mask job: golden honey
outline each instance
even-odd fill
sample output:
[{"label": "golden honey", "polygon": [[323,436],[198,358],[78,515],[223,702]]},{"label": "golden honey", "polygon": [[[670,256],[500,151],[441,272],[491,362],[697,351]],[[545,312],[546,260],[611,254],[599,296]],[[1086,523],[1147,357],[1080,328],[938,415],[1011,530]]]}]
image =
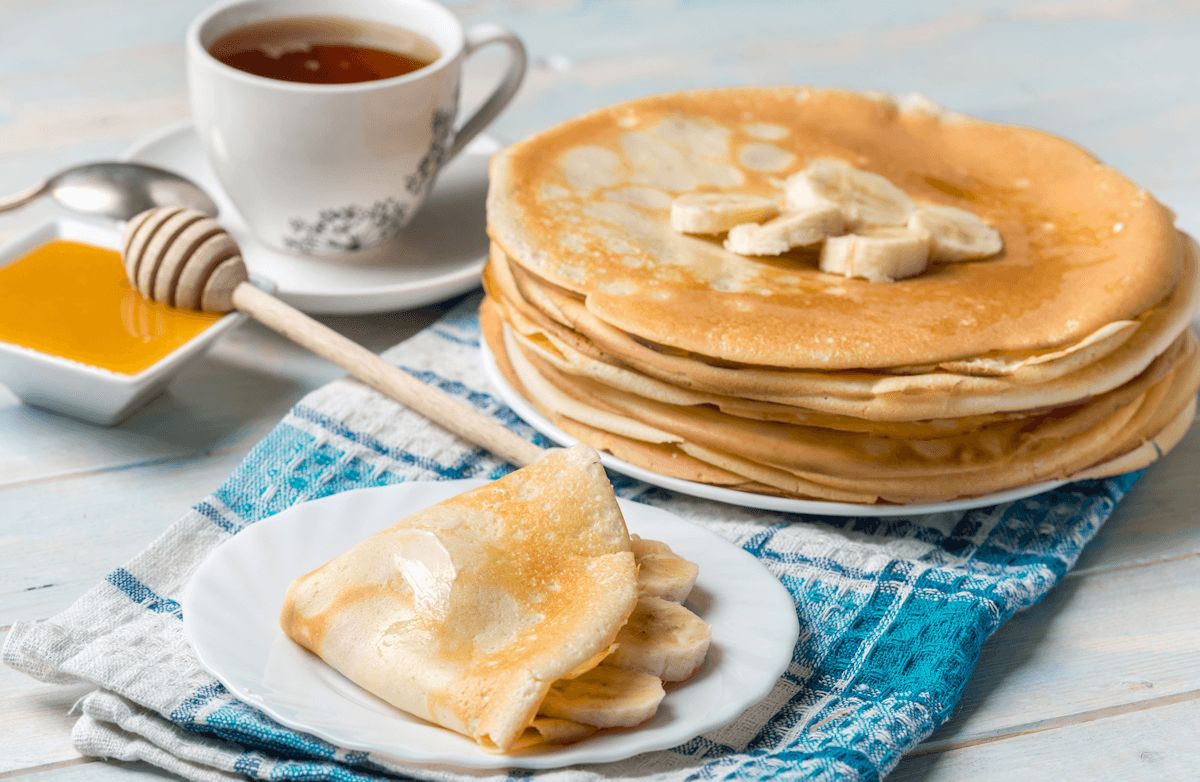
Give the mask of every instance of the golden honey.
[{"label": "golden honey", "polygon": [[0,341],[123,374],[136,374],[148,368],[217,322],[222,315],[177,309],[145,299],[128,282],[118,251],[73,241],[53,240],[36,248],[0,269]]}]

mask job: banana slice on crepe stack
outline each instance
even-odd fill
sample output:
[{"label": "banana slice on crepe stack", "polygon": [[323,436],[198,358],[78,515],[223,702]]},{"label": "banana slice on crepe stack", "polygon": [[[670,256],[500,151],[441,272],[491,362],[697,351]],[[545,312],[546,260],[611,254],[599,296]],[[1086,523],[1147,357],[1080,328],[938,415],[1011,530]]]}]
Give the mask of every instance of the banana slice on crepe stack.
[{"label": "banana slice on crepe stack", "polygon": [[984,495],[1046,480],[1112,475],[1145,466],[1170,450],[1190,427],[1200,376],[1200,351],[1187,325],[1200,297],[1198,247],[1174,226],[1174,215],[1144,190],[1063,139],[1026,128],[989,123],[938,110],[928,102],[805,88],[733,88],[653,96],[613,106],[553,127],[499,153],[491,163],[487,221],[491,247],[480,319],[485,340],[509,384],[563,431],[654,473],[750,492],[844,502],[910,504]]},{"label": "banana slice on crepe stack", "polygon": [[698,569],[662,543],[629,536],[612,490],[592,448],[583,445],[549,452],[538,461],[499,480],[416,513],[354,546],[322,567],[292,582],[280,618],[284,633],[356,683],[400,709],[463,734],[491,749],[504,751],[580,740],[599,729],[637,726],[654,716],[665,694],[663,683],[686,680],[702,666],[710,643],[709,627],[681,603],[691,591]]},{"label": "banana slice on crepe stack", "polygon": [[796,249],[820,245],[819,270],[874,282],[892,282],[921,274],[931,262],[953,262],[984,259],[1002,252],[1003,242],[998,231],[971,212],[956,207],[925,203],[919,204],[885,178],[838,160],[821,157],[785,180],[782,214],[773,199],[737,192],[712,192],[684,194],[672,201],[671,226],[683,234],[728,234],[723,246],[732,253],[748,256],[778,256]]}]

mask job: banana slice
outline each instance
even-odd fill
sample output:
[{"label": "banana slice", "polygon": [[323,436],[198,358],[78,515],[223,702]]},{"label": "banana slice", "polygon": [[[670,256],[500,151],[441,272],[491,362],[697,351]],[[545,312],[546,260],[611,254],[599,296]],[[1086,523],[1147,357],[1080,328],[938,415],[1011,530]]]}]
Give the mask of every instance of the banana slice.
[{"label": "banana slice", "polygon": [[634,534],[631,538],[632,550],[639,568],[638,575],[639,594],[676,602],[681,604],[691,592],[698,574],[697,565],[676,555],[666,544],[658,541],[643,539]]},{"label": "banana slice", "polygon": [[890,282],[919,274],[927,267],[930,242],[929,234],[893,227],[879,227],[848,235],[829,238],[822,248],[819,264],[820,269],[825,272],[864,279],[874,282]]},{"label": "banana slice", "polygon": [[557,745],[573,743],[594,734],[596,730],[595,726],[586,725],[568,720],[537,716],[520,737],[509,747],[509,751],[522,749],[543,744],[552,744]]},{"label": "banana slice", "polygon": [[778,207],[775,201],[766,197],[742,193],[690,193],[679,196],[672,201],[670,219],[672,228],[678,232],[690,234],[721,234],[742,223],[751,223],[769,219],[778,213]]},{"label": "banana slice", "polygon": [[616,638],[617,648],[604,664],[615,667],[632,669],[659,677],[666,681],[682,681],[691,677],[703,663],[711,641],[711,629],[703,620],[678,603],[656,597],[644,596],[639,598],[636,608]]},{"label": "banana slice", "polygon": [[987,258],[1000,252],[1003,248],[1003,241],[999,232],[973,213],[954,207],[931,204],[921,204],[909,218],[907,225],[911,230],[928,233],[930,237],[930,261],[935,262],[954,262]]},{"label": "banana slice", "polygon": [[603,664],[574,679],[557,681],[551,688],[540,708],[539,715],[565,720],[598,728],[629,727],[641,724],[653,716],[665,694],[662,684],[658,677],[637,671]]},{"label": "banana slice", "polygon": [[737,225],[730,229],[724,245],[728,251],[742,255],[761,256],[777,256],[793,248],[815,245],[830,236],[843,232],[844,226],[842,210],[834,204],[825,203],[788,211],[769,221],[761,224],[751,222]]},{"label": "banana slice", "polygon": [[840,160],[829,158],[819,158],[810,162],[806,168],[790,176],[785,182],[786,202],[789,209],[802,209],[824,204],[833,203],[841,209],[849,230],[878,226],[903,226],[917,207],[907,194],[882,176],[856,168]]}]

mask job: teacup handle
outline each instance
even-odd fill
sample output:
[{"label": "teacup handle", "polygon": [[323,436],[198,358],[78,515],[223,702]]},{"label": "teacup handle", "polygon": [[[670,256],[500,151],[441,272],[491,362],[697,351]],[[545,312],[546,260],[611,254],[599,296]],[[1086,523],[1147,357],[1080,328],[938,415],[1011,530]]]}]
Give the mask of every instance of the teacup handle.
[{"label": "teacup handle", "polygon": [[509,50],[510,62],[505,75],[490,95],[456,131],[446,159],[453,158],[476,136],[494,120],[513,98],[523,80],[527,66],[526,50],[521,40],[507,29],[494,23],[482,23],[467,29],[465,37],[464,57],[468,57],[480,49],[491,44],[502,44]]}]

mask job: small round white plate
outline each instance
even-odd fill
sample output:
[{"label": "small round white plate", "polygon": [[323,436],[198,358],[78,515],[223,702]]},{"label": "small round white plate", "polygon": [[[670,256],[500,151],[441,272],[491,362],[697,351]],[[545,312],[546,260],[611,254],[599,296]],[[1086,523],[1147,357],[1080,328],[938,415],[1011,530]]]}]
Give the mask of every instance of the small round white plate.
[{"label": "small round white plate", "polygon": [[712,533],[660,509],[624,500],[620,502],[630,532],[662,541],[699,566],[698,582],[687,604],[712,627],[712,647],[702,671],[687,682],[671,687],[654,719],[635,729],[602,732],[576,744],[505,755],[487,752],[466,737],[405,714],[364,691],[284,636],[277,621],[287,586],[297,576],[309,572],[400,517],[487,482],[477,480],[408,483],[341,493],[292,507],[245,530],[217,548],[199,567],[183,592],[184,632],[203,665],[238,697],[286,725],[347,748],[368,751],[397,762],[433,763],[475,768],[553,768],[576,764],[608,762],[677,745],[730,722],[769,693],[791,661],[798,635],[797,613],[788,592],[753,556]]},{"label": "small round white plate", "polygon": [[[831,516],[895,517],[968,510],[1016,500],[1042,493],[1062,485],[1067,481],[1051,481],[1032,484],[987,495],[944,502],[906,505],[862,504],[788,498],[729,489],[662,475],[602,452],[600,457],[603,464],[614,471],[650,484],[685,494],[739,506],[784,512]],[[560,445],[572,445],[580,441],[565,432],[544,416],[511,385],[499,370],[487,344],[481,341],[481,351],[486,375],[504,403],[536,430]]]},{"label": "small round white plate", "polygon": [[205,157],[198,138],[189,122],[166,127],[133,144],[124,154],[125,159],[166,168],[187,177],[204,189],[218,203],[221,221],[242,248],[244,258],[252,274],[272,281],[277,286],[276,295],[302,311],[315,314],[363,314],[412,308],[441,301],[478,286],[489,243],[484,230],[488,159],[503,146],[491,136],[480,136],[440,173],[433,192],[400,237],[384,250],[366,253],[364,257],[345,260],[326,260],[275,250],[253,238],[240,214],[225,195]]}]

